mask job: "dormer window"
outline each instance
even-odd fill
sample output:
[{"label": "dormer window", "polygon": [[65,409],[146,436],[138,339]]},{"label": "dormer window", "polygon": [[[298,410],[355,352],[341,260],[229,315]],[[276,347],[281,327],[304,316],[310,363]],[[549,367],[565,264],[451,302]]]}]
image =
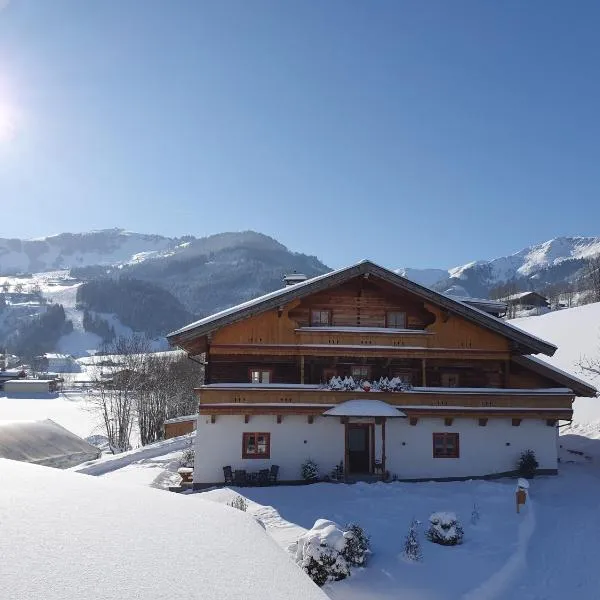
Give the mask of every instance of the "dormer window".
[{"label": "dormer window", "polygon": [[386,314],[386,328],[405,329],[406,327],[406,313],[402,311],[388,311]]},{"label": "dormer window", "polygon": [[310,312],[310,322],[311,326],[318,327],[323,327],[331,325],[331,311],[323,309],[312,309]]}]

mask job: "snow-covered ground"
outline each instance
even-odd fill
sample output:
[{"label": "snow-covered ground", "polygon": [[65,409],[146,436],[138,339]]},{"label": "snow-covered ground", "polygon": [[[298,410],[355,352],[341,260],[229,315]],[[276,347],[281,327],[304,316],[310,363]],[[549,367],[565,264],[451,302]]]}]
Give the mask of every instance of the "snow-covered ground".
[{"label": "snow-covered ground", "polygon": [[179,597],[194,600],[239,600],[243,598],[267,600],[324,600],[325,596],[285,555],[252,517],[234,509],[200,499],[193,502],[181,495],[123,485],[116,482],[0,459],[0,509],[2,534],[0,538],[0,598],[8,600],[119,600],[141,598],[145,600],[168,600]]},{"label": "snow-covered ground", "polygon": [[63,392],[54,397],[45,397],[29,398],[25,397],[0,395],[0,420],[40,420],[49,418],[82,438],[102,434],[102,428],[98,416],[91,408],[88,402],[87,395],[77,392]]},{"label": "snow-covered ground", "polygon": [[[532,334],[542,338],[559,347],[553,357],[541,356],[537,357],[559,368],[569,372],[587,381],[596,387],[600,387],[600,380],[582,372],[578,366],[578,362],[585,357],[600,359],[600,303],[593,303],[588,305],[555,311],[543,315],[511,320],[510,323]],[[574,421],[580,424],[600,420],[600,399],[590,398],[577,398],[574,405]]]},{"label": "snow-covered ground", "polygon": [[[306,486],[288,486],[261,488],[225,489],[190,495],[190,501],[207,498],[222,503],[229,502],[238,492],[251,500],[247,511],[264,521],[267,530],[282,548],[290,550],[296,540],[320,518],[330,519],[342,525],[355,521],[371,535],[373,555],[367,568],[356,570],[349,579],[326,585],[324,589],[331,598],[349,600],[397,599],[414,600],[448,600],[458,598],[480,588],[486,591],[472,598],[501,598],[519,576],[521,564],[507,576],[503,570],[515,554],[525,552],[532,527],[532,512],[517,515],[514,506],[514,480],[498,482],[473,481],[448,483],[334,484],[323,483]],[[424,540],[424,534],[430,514],[442,510],[456,512],[465,529],[464,544],[453,547],[443,547]],[[422,564],[407,563],[401,556],[405,537],[413,517],[421,521],[420,536],[423,558]],[[478,507],[481,520],[474,526],[470,521],[474,502]],[[499,572],[492,584],[487,583]]]}]

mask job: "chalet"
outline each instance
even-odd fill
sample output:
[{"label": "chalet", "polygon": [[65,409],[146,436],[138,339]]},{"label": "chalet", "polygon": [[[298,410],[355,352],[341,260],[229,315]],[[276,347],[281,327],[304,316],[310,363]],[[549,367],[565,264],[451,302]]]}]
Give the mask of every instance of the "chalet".
[{"label": "chalet", "polygon": [[557,473],[557,422],[570,420],[575,396],[595,396],[596,389],[532,356],[554,354],[556,347],[472,306],[419,285],[367,260],[357,264],[303,281],[197,321],[168,335],[170,342],[184,349],[191,357],[204,356],[205,382],[197,391],[199,403],[197,426],[194,485],[198,488],[223,482],[223,467],[256,472],[278,465],[280,481],[298,481],[302,463],[310,458],[318,463],[321,474],[328,474],[341,463],[347,480],[395,477],[404,480],[468,478],[512,473],[522,450],[534,449],[542,473]]},{"label": "chalet", "polygon": [[197,415],[188,415],[186,416],[182,416],[169,419],[164,422],[164,439],[168,439],[173,437],[180,436],[193,432],[196,428]]},{"label": "chalet", "polygon": [[508,305],[511,306],[517,307],[524,310],[530,310],[536,308],[547,308],[551,305],[546,297],[534,291],[530,291],[526,292],[522,292],[510,295],[505,300]]}]

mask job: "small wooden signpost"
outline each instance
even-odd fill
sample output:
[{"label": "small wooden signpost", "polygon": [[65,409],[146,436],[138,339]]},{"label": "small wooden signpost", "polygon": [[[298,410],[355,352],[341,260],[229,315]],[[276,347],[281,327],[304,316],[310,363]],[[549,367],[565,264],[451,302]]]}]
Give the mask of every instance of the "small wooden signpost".
[{"label": "small wooden signpost", "polygon": [[527,498],[529,483],[524,479],[520,478],[517,483],[516,496],[516,509],[517,513],[520,513],[520,509],[522,505],[525,505]]}]

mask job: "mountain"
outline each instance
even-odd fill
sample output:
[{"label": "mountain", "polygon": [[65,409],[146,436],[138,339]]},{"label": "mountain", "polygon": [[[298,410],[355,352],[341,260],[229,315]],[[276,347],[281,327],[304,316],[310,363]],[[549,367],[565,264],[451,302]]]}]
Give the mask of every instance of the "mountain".
[{"label": "mountain", "polygon": [[[174,238],[133,233],[117,229],[77,234],[68,233],[37,240],[0,240],[0,347],[18,347],[22,355],[56,350],[81,355],[117,335],[130,335],[134,332],[143,333],[156,340],[157,347],[164,343],[164,334],[195,319],[282,287],[284,275],[292,272],[303,273],[311,277],[331,270],[315,257],[292,252],[273,238],[253,231],[224,233],[201,238],[192,237]],[[43,316],[54,304],[62,306],[65,329],[55,328],[51,337],[45,330]]]},{"label": "mountain", "polygon": [[[559,283],[571,282],[578,278],[588,258],[600,255],[600,237],[559,237],[525,248],[511,255],[497,258],[489,261],[476,261],[444,271],[435,269],[400,269],[396,271],[412,280],[442,292],[461,296],[488,297],[490,290],[502,283],[514,281],[518,287],[524,290],[533,289],[542,289],[547,286]],[[438,272],[440,276],[437,281],[432,281]]]},{"label": "mountain", "polygon": [[37,239],[28,240],[0,238],[0,275],[12,275],[20,273],[41,272],[93,265],[114,265],[142,259],[159,252],[163,252],[185,242],[191,238],[169,238],[158,235],[150,235],[128,232],[121,229],[108,229],[83,233],[64,233]]}]

